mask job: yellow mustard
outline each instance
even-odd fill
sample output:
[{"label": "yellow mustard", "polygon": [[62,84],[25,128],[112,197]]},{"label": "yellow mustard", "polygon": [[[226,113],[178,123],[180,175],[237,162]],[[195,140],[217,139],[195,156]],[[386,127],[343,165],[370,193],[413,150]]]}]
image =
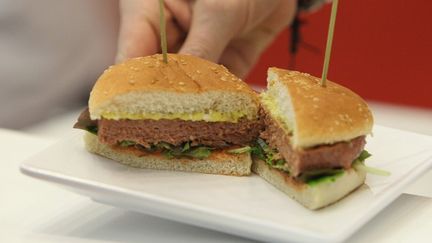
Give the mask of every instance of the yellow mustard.
[{"label": "yellow mustard", "polygon": [[184,114],[186,113],[170,113],[166,114],[158,113],[133,114],[129,113],[105,113],[101,116],[106,119],[110,119],[114,120],[123,119],[137,120],[148,119],[152,120],[169,119],[167,120],[178,119],[192,121],[200,121],[205,120],[203,121],[218,122],[236,122],[242,117],[246,116],[246,113],[242,112],[223,113],[214,111],[207,113],[202,112],[190,113]]}]

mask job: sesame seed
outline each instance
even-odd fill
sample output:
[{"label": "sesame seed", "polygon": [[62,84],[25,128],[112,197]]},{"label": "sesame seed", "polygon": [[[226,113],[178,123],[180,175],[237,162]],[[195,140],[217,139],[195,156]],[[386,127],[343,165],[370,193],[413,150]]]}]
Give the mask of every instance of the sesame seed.
[{"label": "sesame seed", "polygon": [[224,77],[221,77],[222,82],[223,81],[227,81],[228,80]]},{"label": "sesame seed", "polygon": [[182,86],[185,85],[185,84],[186,83],[182,82],[177,83]]},{"label": "sesame seed", "polygon": [[135,80],[132,79],[128,81],[130,83],[128,84],[134,85],[135,84]]},{"label": "sesame seed", "polygon": [[200,70],[196,70],[196,73],[200,74],[202,72]]},{"label": "sesame seed", "polygon": [[313,101],[317,102],[318,100],[319,102],[319,98],[315,97],[314,96]]},{"label": "sesame seed", "polygon": [[108,91],[103,91],[104,96],[105,95],[108,95]]}]

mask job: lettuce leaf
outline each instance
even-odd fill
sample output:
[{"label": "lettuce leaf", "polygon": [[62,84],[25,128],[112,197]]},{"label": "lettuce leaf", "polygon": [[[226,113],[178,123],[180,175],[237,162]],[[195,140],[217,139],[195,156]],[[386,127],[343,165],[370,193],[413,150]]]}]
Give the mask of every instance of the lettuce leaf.
[{"label": "lettuce leaf", "polygon": [[189,142],[184,143],[181,145],[177,146],[164,142],[160,142],[156,144],[153,144],[149,147],[145,147],[133,141],[127,140],[123,140],[118,143],[119,146],[124,147],[129,147],[133,146],[139,149],[149,153],[159,152],[163,154],[165,157],[170,159],[186,157],[200,159],[204,159],[210,156],[213,149],[209,147],[203,146],[191,146]]},{"label": "lettuce leaf", "polygon": [[136,142],[128,140],[124,140],[120,142],[119,141],[119,145],[122,147],[127,147],[136,145]]},{"label": "lettuce leaf", "polygon": [[190,144],[191,143],[187,142],[183,145],[182,151],[181,149],[181,152],[185,152],[189,150],[190,148]]},{"label": "lettuce leaf", "polygon": [[196,146],[192,147],[187,143],[181,146],[170,146],[170,148],[164,147],[163,151],[162,152],[168,159],[177,158],[187,157],[199,159],[204,159],[209,157],[211,153],[212,148],[211,148],[204,146]]},{"label": "lettuce leaf", "polygon": [[240,154],[244,153],[251,152],[252,148],[250,146],[246,146],[244,147],[243,147],[235,149],[228,150],[227,153],[234,154]]},{"label": "lettuce leaf", "polygon": [[98,127],[96,126],[88,125],[90,126],[86,126],[85,130],[95,135],[97,135],[98,131]]},{"label": "lettuce leaf", "polygon": [[211,148],[203,146],[199,147],[196,147],[190,150],[183,152],[183,155],[186,156],[199,159],[204,159],[210,156],[211,152]]},{"label": "lettuce leaf", "polygon": [[310,186],[315,186],[321,183],[326,182],[332,182],[336,181],[337,178],[341,176],[345,173],[344,170],[340,169],[332,169],[334,170],[330,170],[327,172],[322,174],[316,175],[318,176],[308,178],[304,180],[306,184],[307,184]]},{"label": "lettuce leaf", "polygon": [[354,160],[352,164],[352,166],[355,170],[362,171],[375,175],[382,176],[389,176],[392,174],[389,172],[378,168],[367,166],[365,165],[364,161],[372,155],[368,152],[369,151],[363,150],[359,157]]},{"label": "lettuce leaf", "polygon": [[357,161],[359,161],[363,162],[368,158],[372,156],[367,150],[363,150],[360,154],[353,162],[353,163]]},{"label": "lettuce leaf", "polygon": [[270,166],[273,168],[281,170],[287,173],[291,173],[289,171],[288,165],[287,167],[285,160],[283,159],[276,158],[276,154],[279,152],[275,149],[271,149],[267,143],[262,139],[258,138],[255,145],[251,148],[251,152],[253,156],[255,156],[264,161]]}]

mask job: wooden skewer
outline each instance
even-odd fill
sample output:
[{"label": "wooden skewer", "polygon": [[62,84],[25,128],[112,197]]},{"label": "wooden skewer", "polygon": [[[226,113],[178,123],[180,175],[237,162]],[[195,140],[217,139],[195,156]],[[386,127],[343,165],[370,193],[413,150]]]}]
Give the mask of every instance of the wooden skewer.
[{"label": "wooden skewer", "polygon": [[163,61],[164,63],[168,63],[167,52],[167,47],[166,28],[166,23],[164,9],[164,0],[159,0],[160,19],[160,30],[161,46],[163,57]]},{"label": "wooden skewer", "polygon": [[325,56],[324,62],[322,75],[321,86],[325,87],[326,85],[328,71],[331,53],[334,29],[336,18],[337,12],[338,0],[333,0],[332,5],[331,15],[329,25],[328,35],[326,47]]}]

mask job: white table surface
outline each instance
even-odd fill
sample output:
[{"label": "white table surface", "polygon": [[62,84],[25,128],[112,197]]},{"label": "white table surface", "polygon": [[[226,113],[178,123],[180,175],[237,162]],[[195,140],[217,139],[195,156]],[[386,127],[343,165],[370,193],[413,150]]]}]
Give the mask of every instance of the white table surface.
[{"label": "white table surface", "polygon": [[[75,114],[28,129],[27,134],[14,132],[0,129],[0,151],[1,155],[0,170],[0,242],[137,242],[250,242],[250,240],[213,231],[124,210],[96,203],[87,198],[65,190],[55,185],[24,176],[19,172],[18,167],[21,161],[53,143],[56,137],[60,134],[64,135],[63,127],[70,127],[70,120]],[[364,227],[348,240],[348,242],[432,242],[432,198],[404,194],[374,218]],[[430,196],[432,191],[432,171],[421,178],[407,192],[422,195]],[[422,128],[428,135],[432,130],[432,124],[428,123],[431,113],[426,112],[419,115],[421,111],[414,111],[418,114],[411,124],[416,123],[415,129]],[[397,120],[404,121],[408,115],[399,109],[392,113],[390,108],[377,107],[382,110],[377,117],[381,124],[387,125],[384,117],[391,117],[395,114],[406,114]],[[401,124],[410,127],[409,122],[398,123],[393,119],[393,125]],[[55,133],[54,123],[58,128],[63,133]],[[29,135],[28,133],[45,135],[41,136]]]}]

